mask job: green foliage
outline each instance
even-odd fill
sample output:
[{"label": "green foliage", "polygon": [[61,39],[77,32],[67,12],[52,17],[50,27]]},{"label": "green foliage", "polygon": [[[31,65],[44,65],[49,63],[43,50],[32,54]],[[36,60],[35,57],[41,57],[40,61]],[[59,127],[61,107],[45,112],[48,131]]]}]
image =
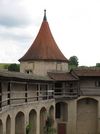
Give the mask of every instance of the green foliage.
[{"label": "green foliage", "polygon": [[69,65],[72,66],[78,67],[78,60],[77,56],[71,56],[69,59]]},{"label": "green foliage", "polygon": [[30,125],[32,124],[28,124],[26,127],[26,134],[29,134],[30,131],[32,126]]},{"label": "green foliage", "polygon": [[100,63],[96,63],[96,67],[100,67]]},{"label": "green foliage", "polygon": [[73,70],[77,68],[75,65],[70,65],[68,66],[69,70],[73,69]]},{"label": "green foliage", "polygon": [[8,67],[8,71],[14,71],[19,72],[20,69],[20,65],[18,64],[10,64]]},{"label": "green foliage", "polygon": [[51,127],[46,128],[45,126],[44,130],[44,134],[56,134],[56,129]]},{"label": "green foliage", "polygon": [[54,123],[53,119],[48,116],[45,124],[44,130],[44,134],[55,134],[56,133],[56,129],[52,127],[53,123]]}]

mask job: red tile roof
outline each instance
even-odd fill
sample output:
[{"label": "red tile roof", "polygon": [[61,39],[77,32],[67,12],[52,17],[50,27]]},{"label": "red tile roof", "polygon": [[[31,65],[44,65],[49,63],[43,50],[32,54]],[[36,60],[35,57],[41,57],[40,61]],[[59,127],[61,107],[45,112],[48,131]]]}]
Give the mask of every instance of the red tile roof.
[{"label": "red tile roof", "polygon": [[54,72],[56,73],[52,72],[48,72],[48,76],[52,79],[56,81],[73,81],[78,80],[78,77],[73,76],[70,72],[63,73],[59,72]]},{"label": "red tile roof", "polygon": [[49,25],[47,21],[46,15],[46,11],[44,17],[44,18],[38,34],[36,38],[33,43],[29,49],[23,57],[18,60],[21,61],[36,60],[40,60],[55,61],[59,61],[68,62],[68,61],[64,55],[62,53],[58,47],[54,39],[50,30]]},{"label": "red tile roof", "polygon": [[78,69],[73,71],[77,74],[77,76],[82,77],[100,77],[100,69],[93,69],[90,68],[86,69]]}]

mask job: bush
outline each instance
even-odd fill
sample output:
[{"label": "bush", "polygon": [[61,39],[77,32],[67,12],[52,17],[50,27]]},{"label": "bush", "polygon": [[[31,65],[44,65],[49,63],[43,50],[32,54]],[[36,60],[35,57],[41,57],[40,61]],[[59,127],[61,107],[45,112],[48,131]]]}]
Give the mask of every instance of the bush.
[{"label": "bush", "polygon": [[52,127],[52,126],[54,122],[54,120],[52,118],[48,117],[47,118],[44,129],[44,134],[55,134],[56,133],[56,129]]},{"label": "bush", "polygon": [[30,134],[29,133],[31,129],[31,124],[28,124],[26,127],[26,134]]},{"label": "bush", "polygon": [[20,68],[20,65],[18,64],[10,64],[8,67],[8,71],[12,71],[19,72]]}]

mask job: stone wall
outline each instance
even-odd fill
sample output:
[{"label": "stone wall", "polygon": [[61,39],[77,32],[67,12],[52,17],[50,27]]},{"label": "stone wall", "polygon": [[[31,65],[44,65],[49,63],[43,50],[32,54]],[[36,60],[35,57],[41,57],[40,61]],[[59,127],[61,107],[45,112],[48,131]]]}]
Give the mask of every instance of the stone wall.
[{"label": "stone wall", "polygon": [[[35,125],[36,126],[34,134],[40,134],[40,113],[41,109],[45,108],[47,115],[45,116],[49,115],[49,112],[52,106],[54,111],[55,111],[55,101],[53,100],[47,100],[45,101],[41,101],[33,102],[25,104],[6,107],[0,112],[0,134],[20,134],[21,131],[23,133],[21,134],[26,134],[25,130],[27,126],[29,123],[30,122],[32,123],[33,122],[30,117],[33,116],[35,123],[34,121]],[[55,121],[55,114],[54,116],[53,115]],[[33,127],[34,124],[31,124],[32,126]],[[33,132],[29,133],[32,134],[33,134]],[[8,125],[9,123],[9,127],[8,129]],[[32,113],[33,110],[33,115]],[[31,128],[33,129],[35,128],[33,128]],[[54,115],[54,112],[53,113]],[[35,113],[37,114],[34,114]]]},{"label": "stone wall", "polygon": [[68,63],[62,62],[53,62],[39,61],[34,61],[30,62],[21,62],[20,65],[20,72],[24,72],[24,73],[28,71],[29,69],[30,73],[36,74],[34,75],[46,76],[47,74],[47,72],[52,71],[66,71],[67,73],[68,69]]},{"label": "stone wall", "polygon": [[[57,126],[61,126],[58,124],[65,124],[66,133],[62,133],[65,134],[99,134],[100,132],[100,98],[97,96],[88,97],[90,96],[85,96],[83,97],[79,97],[78,99],[70,100],[58,100],[57,99],[56,104],[59,103],[61,104],[61,114],[60,118],[56,118]],[[62,110],[65,118],[66,116],[67,118],[68,115],[68,119],[66,121],[64,117],[63,119],[62,117]],[[67,109],[64,109],[65,106],[67,106]],[[58,132],[60,129],[59,127]],[[59,112],[58,110],[57,112]],[[56,107],[55,108],[56,110]]]}]

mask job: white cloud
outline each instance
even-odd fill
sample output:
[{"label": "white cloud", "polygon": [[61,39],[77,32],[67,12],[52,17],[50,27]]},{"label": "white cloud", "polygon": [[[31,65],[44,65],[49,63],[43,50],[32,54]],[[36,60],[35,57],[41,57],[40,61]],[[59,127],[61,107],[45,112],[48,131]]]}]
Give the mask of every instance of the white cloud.
[{"label": "white cloud", "polygon": [[28,25],[31,21],[31,20],[27,11],[26,9],[25,11],[25,7],[21,4],[19,0],[17,1],[18,0],[11,1],[13,0],[5,0],[3,1],[4,0],[0,1],[0,25],[2,25],[8,27],[12,27],[21,26]]},{"label": "white cloud", "polygon": [[6,40],[8,41],[4,40],[6,41],[2,40],[4,41],[0,40],[0,50],[2,50],[0,53],[0,62],[7,63],[17,62],[18,61],[14,59],[18,58],[18,56],[22,49],[21,48],[20,46],[19,48],[18,42],[16,42],[9,40],[10,41]]},{"label": "white cloud", "polygon": [[[79,59],[80,66],[81,65],[94,65],[97,63],[95,62],[100,62],[100,56],[99,52],[100,48],[100,8],[100,1],[98,0],[83,0],[85,1],[75,0],[66,1],[64,0],[49,0],[51,1],[43,0],[36,0],[38,1],[32,0],[0,0],[0,22],[2,26],[0,28],[0,46],[1,54],[0,62],[17,61],[24,53],[30,46],[34,38],[37,34],[41,24],[43,17],[43,10],[47,8],[47,18],[52,32],[55,39],[55,40],[60,48],[67,58],[68,58],[73,55],[76,55]],[[11,50],[10,48],[10,43],[12,48]],[[15,52],[16,49],[19,52]]]}]

